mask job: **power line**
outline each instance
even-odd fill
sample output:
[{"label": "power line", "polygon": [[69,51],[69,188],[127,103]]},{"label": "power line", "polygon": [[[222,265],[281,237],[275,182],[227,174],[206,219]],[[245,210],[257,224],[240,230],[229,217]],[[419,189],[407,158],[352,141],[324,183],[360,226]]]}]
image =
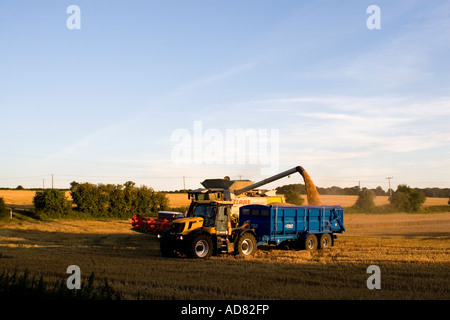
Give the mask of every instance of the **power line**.
[{"label": "power line", "polygon": [[[90,175],[82,174],[78,175],[72,174],[59,174],[51,173],[31,176],[20,176],[16,177],[0,178],[0,182],[12,183],[16,180],[21,181],[26,179],[33,180],[33,184],[43,179],[42,183],[42,187],[45,188],[45,180],[49,180],[43,178],[51,176],[52,182],[52,188],[54,188],[54,180],[55,176],[60,177],[60,183],[67,183],[67,179],[63,179],[71,176],[75,180],[84,178],[93,179],[108,179],[128,181],[143,180],[153,180],[153,181],[162,179],[171,180],[175,180],[183,179],[183,189],[186,189],[186,179],[199,180],[195,182],[200,182],[209,177],[201,176],[188,176],[184,175],[160,176],[146,176],[132,175],[128,176],[124,175]],[[317,177],[314,181],[317,186],[321,188],[321,185],[340,185],[340,188],[346,188],[341,185],[347,183],[352,184],[352,186],[358,186],[361,188],[362,183],[367,184],[377,184],[380,186],[384,185],[382,180],[366,180],[330,179]],[[440,181],[426,181],[408,180],[415,185],[421,184],[434,185],[434,186],[426,188],[445,188],[449,186],[450,182]],[[388,180],[389,186],[389,191],[391,197],[392,195],[391,179],[394,177],[384,177]],[[298,183],[303,183],[303,181],[299,175]],[[237,175],[237,179],[242,179],[243,175]],[[280,180],[276,183],[282,185],[283,181]],[[402,181],[407,182],[408,179],[401,178]]]},{"label": "power line", "polygon": [[15,180],[27,179],[42,178],[42,176],[47,176],[45,175],[38,175],[36,176],[17,177],[5,178],[0,178],[0,181]]}]

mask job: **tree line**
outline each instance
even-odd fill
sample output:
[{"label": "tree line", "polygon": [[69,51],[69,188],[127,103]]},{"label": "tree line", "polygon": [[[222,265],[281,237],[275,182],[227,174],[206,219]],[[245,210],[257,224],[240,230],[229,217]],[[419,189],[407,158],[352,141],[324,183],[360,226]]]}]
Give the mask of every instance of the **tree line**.
[{"label": "tree line", "polygon": [[[381,186],[374,189],[362,188],[360,191],[359,187],[341,189],[336,193],[337,187],[327,188],[325,191],[324,188],[317,188],[319,194],[326,195],[357,195],[358,197],[354,206],[348,209],[354,212],[380,213],[395,212],[415,212],[419,211],[433,188],[424,189],[412,188],[403,184],[397,187],[397,190],[391,190],[392,194],[382,191]],[[276,189],[278,194],[284,194],[287,203],[299,205],[303,204],[304,200],[300,195],[306,193],[306,189],[304,185],[300,184],[283,185]],[[374,202],[375,196],[384,196],[389,194],[389,204],[384,206],[376,207]],[[448,210],[448,208],[441,208],[441,210]],[[450,198],[448,203],[450,206]],[[432,194],[435,195],[434,191]],[[448,196],[444,193],[443,195]]]},{"label": "tree line", "polygon": [[[361,188],[358,186],[341,188],[336,186],[328,187],[325,188],[316,186],[317,190],[320,195],[359,195],[359,193],[362,189],[366,189],[370,190],[377,196],[389,196],[390,194],[395,192],[393,189],[386,191],[380,186],[371,189],[365,188]],[[440,188],[435,187],[431,188],[414,188],[414,189],[423,193],[427,197],[450,198],[450,188]],[[276,188],[278,194],[284,194],[289,191],[293,191],[297,192],[301,194],[306,194],[306,188],[304,184],[291,184],[285,185]]]},{"label": "tree line", "polygon": [[410,213],[419,211],[424,203],[425,203],[426,197],[425,193],[415,188],[412,188],[406,185],[399,185],[396,190],[389,199],[390,203],[379,208],[375,207],[374,199],[377,195],[371,189],[364,188],[359,192],[357,200],[355,204],[351,209],[355,211],[361,211],[369,213],[372,212],[406,212]]},{"label": "tree line", "polygon": [[[40,217],[45,216],[50,218],[68,216],[79,213],[83,216],[100,218],[104,217],[129,218],[136,214],[151,216],[156,216],[160,210],[169,210],[169,201],[164,192],[158,192],[147,186],[137,187],[134,182],[128,181],[123,184],[104,184],[80,183],[73,181],[70,185],[70,193],[72,201],[66,198],[64,190],[53,189],[37,190],[33,200],[36,215]],[[410,187],[406,185],[399,185],[396,191],[391,190],[390,204],[381,208],[376,208],[373,201],[376,196],[385,196],[390,194],[379,187],[371,189],[355,187],[349,188],[332,187],[326,188],[316,187],[320,195],[357,195],[358,199],[352,209],[359,211],[380,211],[387,212],[391,211],[412,212],[418,211],[427,197],[450,197],[450,189],[432,188],[423,189]],[[304,184],[290,184],[276,188],[278,194],[283,194],[287,202],[298,205],[303,204],[304,200],[300,195],[307,192]],[[9,210],[6,206],[4,199],[0,197],[0,218],[9,216]]]},{"label": "tree line", "polygon": [[37,191],[33,199],[35,211],[39,216],[44,215],[50,217],[61,217],[69,215],[74,211],[84,215],[99,218],[105,217],[126,218],[130,218],[136,214],[151,216],[157,215],[159,210],[166,210],[170,202],[163,192],[158,192],[145,185],[138,187],[131,180],[123,184],[105,184],[79,183],[75,181],[71,183],[70,192],[72,202],[67,199],[64,191],[55,189],[48,189]]}]

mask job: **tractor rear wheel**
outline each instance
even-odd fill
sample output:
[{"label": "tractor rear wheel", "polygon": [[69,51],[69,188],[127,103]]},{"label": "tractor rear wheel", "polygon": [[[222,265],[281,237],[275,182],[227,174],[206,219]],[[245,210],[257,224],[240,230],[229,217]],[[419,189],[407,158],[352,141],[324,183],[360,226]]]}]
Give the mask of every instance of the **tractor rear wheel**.
[{"label": "tractor rear wheel", "polygon": [[238,238],[238,239],[235,246],[235,253],[236,255],[245,256],[252,256],[255,254],[257,247],[256,241],[254,236],[247,232],[243,234]]},{"label": "tractor rear wheel", "polygon": [[213,250],[213,243],[210,236],[206,234],[200,234],[196,236],[195,236],[191,242],[189,244],[187,250],[187,256],[190,258],[201,259],[205,259],[209,258],[212,254]]}]

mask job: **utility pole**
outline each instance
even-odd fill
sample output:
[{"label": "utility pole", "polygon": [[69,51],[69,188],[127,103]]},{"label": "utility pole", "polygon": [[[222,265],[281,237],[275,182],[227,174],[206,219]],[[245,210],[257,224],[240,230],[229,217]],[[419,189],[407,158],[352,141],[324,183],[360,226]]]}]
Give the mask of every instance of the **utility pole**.
[{"label": "utility pole", "polygon": [[389,189],[390,197],[392,197],[392,192],[390,182],[391,179],[393,179],[393,177],[387,177],[384,179],[388,179],[389,183]]},{"label": "utility pole", "polygon": [[43,189],[45,189],[45,179],[43,179]]},{"label": "utility pole", "polygon": [[52,190],[54,188],[54,184],[53,183],[54,181],[53,176],[54,178],[54,174],[51,174],[52,178]]},{"label": "utility pole", "polygon": [[186,191],[185,182],[185,176],[183,176],[183,190]]}]

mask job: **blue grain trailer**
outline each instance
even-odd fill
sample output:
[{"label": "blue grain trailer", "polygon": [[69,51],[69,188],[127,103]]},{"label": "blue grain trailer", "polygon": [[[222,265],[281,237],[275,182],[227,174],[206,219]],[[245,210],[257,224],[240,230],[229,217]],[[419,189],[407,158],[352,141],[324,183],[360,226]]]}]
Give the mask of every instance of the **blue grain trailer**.
[{"label": "blue grain trailer", "polygon": [[308,250],[312,250],[326,248],[332,246],[337,233],[342,233],[345,231],[344,224],[344,209],[340,206],[306,206],[302,205],[298,206],[288,205],[248,205],[240,207],[239,218],[240,224],[246,224],[255,229],[255,238],[258,245],[268,244],[283,245],[290,245]]}]

